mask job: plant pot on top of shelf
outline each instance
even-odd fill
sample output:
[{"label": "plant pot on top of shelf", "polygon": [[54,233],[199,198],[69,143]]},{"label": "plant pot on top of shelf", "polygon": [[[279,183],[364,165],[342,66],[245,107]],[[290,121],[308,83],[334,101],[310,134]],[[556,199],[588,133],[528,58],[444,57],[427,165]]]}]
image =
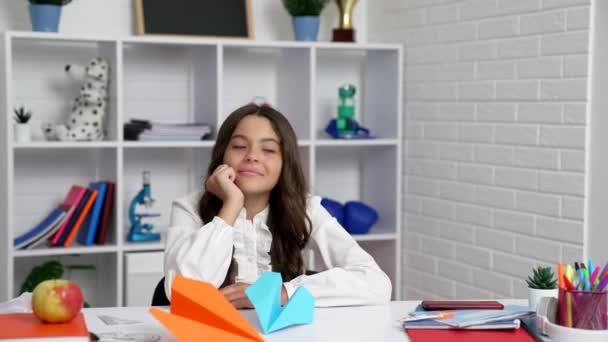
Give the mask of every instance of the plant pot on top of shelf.
[{"label": "plant pot on top of shelf", "polygon": [[29,9],[32,26],[32,31],[43,32],[58,32],[58,30],[61,14],[62,6],[71,2],[73,0],[29,0],[30,5]]},{"label": "plant pot on top of shelf", "polygon": [[294,33],[296,41],[317,41],[320,20],[319,19],[320,12],[322,11],[328,0],[282,0],[285,7],[292,17]]},{"label": "plant pot on top of shelf", "polygon": [[526,281],[528,285],[528,294],[529,308],[535,312],[538,304],[541,298],[546,297],[558,297],[557,281],[550,267],[545,267],[539,266],[533,270],[533,275],[528,277]]},{"label": "plant pot on top of shelf", "polygon": [[27,142],[31,141],[31,132],[30,125],[29,121],[32,115],[30,111],[26,111],[23,106],[14,110],[15,115],[14,120],[15,118],[14,135],[15,141],[20,143]]}]

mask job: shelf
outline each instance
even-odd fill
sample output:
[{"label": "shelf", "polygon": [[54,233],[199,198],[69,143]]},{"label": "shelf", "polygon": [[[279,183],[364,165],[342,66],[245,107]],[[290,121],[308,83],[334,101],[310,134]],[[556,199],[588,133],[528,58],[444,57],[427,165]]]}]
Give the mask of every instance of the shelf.
[{"label": "shelf", "polygon": [[44,141],[33,141],[35,142],[23,143],[12,143],[13,148],[18,149],[54,149],[77,148],[113,148],[117,147],[118,142],[112,141],[90,142],[66,142]]},{"label": "shelf", "polygon": [[[7,143],[0,145],[0,153],[7,170],[0,170],[0,204],[1,245],[11,246],[14,238],[35,226],[62,200],[73,184],[85,186],[94,181],[112,181],[116,185],[113,217],[105,245],[25,250],[0,249],[0,262],[7,265],[6,273],[0,272],[0,301],[12,298],[23,279],[33,267],[52,259],[74,265],[86,263],[97,265],[95,277],[88,273],[66,274],[66,279],[78,280],[93,305],[125,305],[125,289],[129,280],[124,255],[161,252],[165,249],[165,241],[133,243],[125,241],[129,228],[129,205],[142,188],[142,171],[150,171],[150,194],[154,201],[150,209],[138,205],[137,212],[159,213],[161,217],[147,217],[144,223],[151,223],[159,233],[166,234],[170,221],[173,200],[202,189],[218,130],[231,111],[260,96],[286,116],[296,133],[302,169],[313,194],[342,201],[359,200],[377,209],[380,219],[368,234],[352,236],[374,258],[395,284],[400,284],[400,204],[402,133],[402,46],[398,44],[374,44],[279,41],[260,42],[254,40],[167,36],[98,36],[6,31],[0,49],[0,101],[5,113],[0,129]],[[98,55],[110,62],[111,77],[105,142],[51,142],[45,140],[42,130],[35,126],[29,143],[14,143],[11,109],[22,105],[35,112],[33,126],[46,122],[63,123],[82,84],[68,77],[64,71],[66,63],[84,64]],[[165,122],[206,123],[212,126],[212,140],[182,141],[125,141],[123,124],[133,119]],[[357,87],[355,119],[378,139],[365,140],[335,140],[324,133],[325,124],[336,116],[339,86],[350,82]],[[394,299],[400,299],[399,287],[395,287]]]},{"label": "shelf", "polygon": [[399,142],[397,139],[355,139],[351,140],[345,139],[338,139],[334,140],[328,139],[320,139],[315,141],[315,146],[398,146]]},{"label": "shelf", "polygon": [[29,40],[52,41],[62,41],[85,42],[115,42],[117,38],[108,36],[101,36],[79,35],[60,33],[43,32],[23,31],[6,31],[6,34],[11,37],[20,40]]},{"label": "shelf", "polygon": [[148,242],[134,243],[128,242],[130,243],[125,244],[122,249],[126,252],[141,251],[164,251],[165,246],[165,242]]},{"label": "shelf", "polygon": [[397,238],[397,234],[393,233],[370,233],[368,234],[356,235],[352,235],[355,240],[358,241],[373,241],[392,240],[396,240]]},{"label": "shelf", "polygon": [[159,44],[182,45],[212,45],[221,44],[225,46],[256,47],[269,47],[282,48],[301,47],[329,49],[377,50],[392,50],[401,48],[402,44],[364,43],[334,42],[308,42],[286,41],[259,41],[244,39],[232,39],[228,40],[204,37],[159,36],[124,36],[80,35],[61,33],[53,33],[22,31],[6,31],[11,38],[27,40],[60,41],[71,41],[82,42],[93,41],[97,42],[102,41],[120,41],[126,43],[142,43]]},{"label": "shelf", "polygon": [[64,248],[65,247],[47,248],[27,250],[20,250],[14,251],[14,257],[52,256],[60,255],[83,254],[95,254],[112,253],[117,251],[117,247],[114,245],[105,245],[101,246],[76,246]]},{"label": "shelf", "polygon": [[129,148],[213,148],[215,141],[152,141],[148,142],[140,141],[126,141],[122,143],[122,147]]},{"label": "shelf", "polygon": [[[126,148],[213,148],[215,141],[155,141],[151,142],[137,141],[126,141],[119,144]],[[297,144],[301,147],[306,147],[311,145],[311,140],[299,140]]]}]

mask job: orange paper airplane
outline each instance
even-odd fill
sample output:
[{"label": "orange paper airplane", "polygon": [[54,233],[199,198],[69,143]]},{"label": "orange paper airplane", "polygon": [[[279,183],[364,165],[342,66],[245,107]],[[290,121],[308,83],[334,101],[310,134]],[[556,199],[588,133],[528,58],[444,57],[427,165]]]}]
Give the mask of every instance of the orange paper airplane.
[{"label": "orange paper airplane", "polygon": [[156,308],[150,308],[150,313],[164,325],[180,342],[209,341],[241,342],[264,341],[262,337],[251,325],[214,286],[208,283],[186,278],[178,275],[174,280],[172,287],[170,313]]}]

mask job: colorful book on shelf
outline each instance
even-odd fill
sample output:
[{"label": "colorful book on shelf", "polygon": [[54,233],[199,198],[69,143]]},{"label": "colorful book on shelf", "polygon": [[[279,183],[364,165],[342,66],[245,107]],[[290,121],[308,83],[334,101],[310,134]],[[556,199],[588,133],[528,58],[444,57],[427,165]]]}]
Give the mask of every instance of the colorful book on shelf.
[{"label": "colorful book on shelf", "polygon": [[65,213],[62,219],[56,223],[53,227],[43,234],[38,238],[34,240],[23,248],[28,249],[33,249],[42,245],[46,245],[48,246],[50,241],[49,240],[52,236],[62,225],[64,221],[67,214],[68,213]]},{"label": "colorful book on shelf", "polygon": [[12,313],[10,314],[0,314],[0,324],[3,328],[0,329],[0,340],[8,342],[11,341],[42,341],[85,342],[90,341],[90,335],[85,322],[84,316],[80,312],[72,321],[65,323],[43,323],[31,313]]},{"label": "colorful book on shelf", "polygon": [[87,189],[84,187],[76,185],[72,185],[64,202],[58,207],[62,210],[66,212],[64,220],[59,228],[51,238],[51,244],[56,245],[60,238],[75,210]]},{"label": "colorful book on shelf", "polygon": [[105,197],[107,185],[103,182],[96,183],[91,183],[90,187],[97,189],[97,195],[91,210],[91,214],[89,217],[88,225],[78,235],[78,242],[84,245],[88,246],[93,245],[96,232],[98,228],[99,223],[102,210],[103,202]]},{"label": "colorful book on shelf", "polygon": [[62,221],[66,214],[67,213],[59,207],[52,210],[41,222],[31,229],[18,237],[14,239],[14,243],[13,244],[15,249],[20,249],[25,247],[35,242],[42,237],[48,235],[48,231],[53,231],[54,228],[61,224]]},{"label": "colorful book on shelf", "polygon": [[90,195],[85,202],[81,212],[78,213],[78,217],[64,243],[63,242],[63,247],[69,247],[76,236],[81,226],[85,220],[90,211],[93,204],[97,196],[97,189],[90,189]]},{"label": "colorful book on shelf", "polygon": [[52,244],[54,246],[63,246],[75,224],[79,216],[82,211],[84,206],[91,194],[91,190],[85,188],[85,191],[79,202],[74,210],[73,214],[70,218],[66,225],[57,242]]},{"label": "colorful book on shelf", "polygon": [[103,208],[99,226],[96,233],[95,239],[95,243],[99,245],[105,244],[108,231],[110,225],[112,221],[112,215],[114,207],[114,202],[115,184],[112,182],[106,182],[106,193],[103,205]]}]

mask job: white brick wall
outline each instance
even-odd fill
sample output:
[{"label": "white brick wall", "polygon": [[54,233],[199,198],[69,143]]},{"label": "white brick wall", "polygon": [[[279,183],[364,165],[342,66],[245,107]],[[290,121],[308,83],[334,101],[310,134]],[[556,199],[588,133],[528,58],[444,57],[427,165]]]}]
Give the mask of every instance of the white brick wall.
[{"label": "white brick wall", "polygon": [[[404,293],[406,298],[489,298],[522,297],[526,295],[524,278],[535,264],[552,264],[560,258],[566,262],[582,258],[586,119],[590,0],[385,0],[368,5],[368,36],[370,41],[397,41],[405,44],[405,94],[404,99],[407,151],[403,159],[407,189],[404,194],[405,240]],[[436,288],[426,285],[439,280]]]}]

